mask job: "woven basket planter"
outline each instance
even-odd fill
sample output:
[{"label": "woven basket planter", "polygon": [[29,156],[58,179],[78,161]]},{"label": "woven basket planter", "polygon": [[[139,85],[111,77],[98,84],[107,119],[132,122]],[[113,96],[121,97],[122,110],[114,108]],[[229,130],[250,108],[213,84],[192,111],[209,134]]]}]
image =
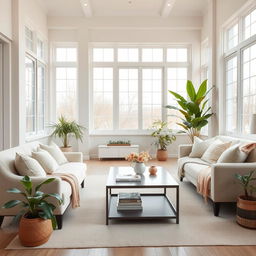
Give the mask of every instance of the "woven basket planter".
[{"label": "woven basket planter", "polygon": [[256,200],[245,200],[242,195],[241,197],[238,197],[237,206],[237,217],[236,219],[238,224],[242,226],[247,228],[256,229]]}]

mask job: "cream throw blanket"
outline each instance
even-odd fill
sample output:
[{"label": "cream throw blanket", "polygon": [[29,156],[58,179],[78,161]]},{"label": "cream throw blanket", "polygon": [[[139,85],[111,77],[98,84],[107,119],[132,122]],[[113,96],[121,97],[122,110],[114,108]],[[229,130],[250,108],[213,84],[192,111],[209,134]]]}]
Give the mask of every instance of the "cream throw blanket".
[{"label": "cream throw blanket", "polygon": [[72,208],[75,208],[80,207],[80,191],[79,184],[78,180],[75,175],[71,174],[63,173],[55,173],[52,175],[60,177],[63,180],[69,183],[71,187],[72,192],[71,196],[71,200]]}]

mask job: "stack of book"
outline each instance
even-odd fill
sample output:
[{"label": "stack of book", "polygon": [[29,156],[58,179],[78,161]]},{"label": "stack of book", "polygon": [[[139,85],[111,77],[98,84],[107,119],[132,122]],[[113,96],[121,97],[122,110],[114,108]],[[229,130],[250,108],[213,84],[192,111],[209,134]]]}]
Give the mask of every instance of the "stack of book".
[{"label": "stack of book", "polygon": [[141,198],[140,193],[136,192],[132,193],[119,193],[118,195],[117,206],[117,210],[142,210],[142,202]]}]

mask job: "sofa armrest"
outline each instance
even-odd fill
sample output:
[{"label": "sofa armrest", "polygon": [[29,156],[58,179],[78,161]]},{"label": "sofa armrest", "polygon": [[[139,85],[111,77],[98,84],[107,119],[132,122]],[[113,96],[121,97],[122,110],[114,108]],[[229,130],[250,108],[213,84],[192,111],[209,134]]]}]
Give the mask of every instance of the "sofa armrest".
[{"label": "sofa armrest", "polygon": [[187,156],[191,153],[192,147],[194,145],[190,144],[181,144],[180,146],[179,144],[178,154],[178,158],[181,158]]},{"label": "sofa armrest", "polygon": [[251,171],[256,170],[256,163],[218,163],[212,165],[211,170],[211,197],[213,201],[218,202],[235,202],[238,196],[243,193],[242,187],[239,183],[239,181],[235,178],[235,174],[241,174],[243,175],[248,173]]},{"label": "sofa armrest", "polygon": [[66,157],[69,162],[83,162],[83,153],[81,152],[64,152],[65,157]]}]

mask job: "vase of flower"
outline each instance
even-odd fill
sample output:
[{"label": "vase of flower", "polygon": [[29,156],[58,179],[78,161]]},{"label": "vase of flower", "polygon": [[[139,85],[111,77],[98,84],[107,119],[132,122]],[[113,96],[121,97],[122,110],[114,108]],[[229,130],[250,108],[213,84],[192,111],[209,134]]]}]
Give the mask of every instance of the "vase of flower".
[{"label": "vase of flower", "polygon": [[139,154],[137,153],[132,153],[127,156],[126,159],[127,160],[130,162],[132,162],[132,166],[136,174],[142,175],[144,173],[146,166],[145,167],[145,162],[147,162],[150,158],[148,152],[140,152]]}]

